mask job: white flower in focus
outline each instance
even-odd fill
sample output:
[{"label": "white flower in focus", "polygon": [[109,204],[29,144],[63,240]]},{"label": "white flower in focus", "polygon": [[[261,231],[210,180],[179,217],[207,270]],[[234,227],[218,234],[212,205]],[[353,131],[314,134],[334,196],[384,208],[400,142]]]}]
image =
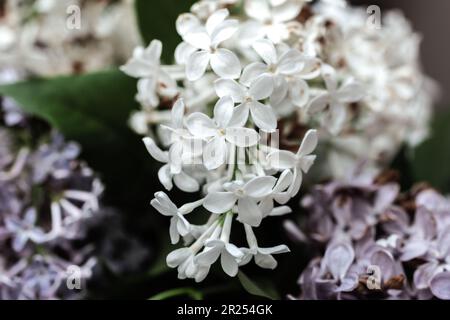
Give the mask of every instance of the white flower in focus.
[{"label": "white flower in focus", "polygon": [[[226,20],[229,14],[228,9],[223,9],[216,12],[207,19],[205,26],[197,24],[193,21],[186,22],[187,25],[179,24],[178,30],[182,29],[181,35],[186,43],[197,50],[187,58],[186,65],[186,76],[189,81],[194,81],[200,79],[206,71],[209,65],[216,74],[223,78],[234,79],[239,77],[241,72],[241,64],[237,56],[230,50],[223,48],[219,48],[220,44],[232,37],[237,30],[238,24],[238,20]],[[186,45],[183,51],[190,50]],[[188,56],[179,52],[177,55]]]},{"label": "white flower in focus", "polygon": [[231,97],[235,103],[239,103],[235,111],[236,117],[242,121],[239,125],[243,126],[247,121],[250,112],[252,119],[256,126],[265,131],[270,132],[276,131],[277,123],[277,119],[273,109],[269,106],[260,102],[262,100],[269,98],[273,92],[273,86],[274,86],[272,77],[264,74],[259,77],[251,83],[248,87],[229,79],[220,79],[215,82],[215,87],[217,95],[221,98],[227,96]]},{"label": "white flower in focus", "polygon": [[259,139],[259,135],[255,130],[237,126],[233,126],[234,124],[238,125],[244,122],[234,116],[234,103],[231,97],[222,97],[217,103],[214,109],[214,118],[212,119],[203,113],[194,113],[189,116],[186,121],[186,126],[191,133],[197,138],[206,139],[207,143],[203,153],[204,165],[209,170],[215,169],[224,164],[227,158],[227,142],[239,147],[250,147],[256,145]]},{"label": "white flower in focus", "polygon": [[[274,202],[284,205],[290,200],[292,195],[290,194],[289,189],[293,182],[293,174],[291,170],[285,169],[280,175],[273,189],[272,193],[267,196],[263,199],[259,205],[264,215],[281,215],[281,213],[274,212],[274,208],[279,210],[283,207],[275,208]],[[290,213],[291,211],[289,207],[284,207],[286,208],[282,210],[283,214],[286,209],[288,211],[284,213]]]},{"label": "white flower in focus", "polygon": [[166,164],[159,170],[158,175],[160,181],[169,192],[173,187],[172,179],[178,188],[186,192],[195,192],[199,190],[199,184],[195,179],[184,172],[183,167],[185,161],[191,161],[196,152],[201,152],[201,150],[196,150],[195,143],[189,133],[184,127],[184,118],[185,108],[183,100],[179,98],[172,108],[171,115],[171,125],[162,125],[160,126],[170,133],[170,147],[169,151],[163,151],[157,146],[153,139],[146,137],[143,141],[148,151],[153,158],[158,161]]},{"label": "white flower in focus", "polygon": [[239,221],[254,226],[259,226],[263,218],[263,214],[257,204],[258,201],[260,201],[270,194],[271,194],[276,182],[275,178],[271,176],[264,176],[262,177],[255,177],[245,183],[241,181],[235,181],[225,184],[223,188],[227,191],[217,192],[211,192],[206,196],[203,204],[206,209],[213,213],[220,214],[232,210],[237,201],[237,209]]},{"label": "white flower in focus", "polygon": [[[252,46],[265,63],[260,62],[256,62],[249,65],[244,69],[240,82],[248,86],[257,78],[263,74],[272,75],[274,86],[273,92],[270,98],[270,102],[272,106],[280,104],[287,95],[290,88],[293,95],[299,86],[307,89],[303,91],[307,91],[308,86],[304,80],[300,78],[296,79],[295,85],[290,85],[288,81],[290,77],[294,76],[302,71],[309,62],[307,58],[300,53],[297,49],[288,49],[279,55],[276,48],[272,42],[266,39],[256,41]],[[299,84],[300,81],[304,83]]]},{"label": "white flower in focus", "polygon": [[[166,164],[162,166],[158,172],[158,178],[165,188],[169,191],[173,189],[173,183],[181,190],[187,192],[195,192],[199,190],[200,186],[196,179],[187,174],[182,168],[181,164],[171,165],[174,160],[169,157],[169,152],[161,150],[156,144],[152,138],[146,137],[143,141],[150,155],[156,160]],[[180,163],[179,160],[182,154],[177,152],[175,163]]]},{"label": "white flower in focus", "polygon": [[185,205],[180,208],[177,207],[164,192],[158,192],[154,194],[155,198],[151,201],[151,205],[163,215],[172,217],[170,222],[170,226],[169,231],[172,244],[178,243],[180,236],[185,237],[190,231],[190,225],[188,221],[183,216],[193,211],[196,207],[201,205],[201,201],[195,204],[189,204]]}]

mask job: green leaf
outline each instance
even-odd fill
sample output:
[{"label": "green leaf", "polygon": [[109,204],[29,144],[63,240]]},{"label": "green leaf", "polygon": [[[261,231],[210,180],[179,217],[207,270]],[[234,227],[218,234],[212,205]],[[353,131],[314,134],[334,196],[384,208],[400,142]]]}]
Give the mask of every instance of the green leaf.
[{"label": "green leaf", "polygon": [[153,297],[149,298],[149,300],[165,300],[176,297],[181,296],[186,296],[194,300],[203,300],[203,294],[199,291],[193,288],[175,288],[177,289],[173,289],[162,292],[153,296]]},{"label": "green leaf", "polygon": [[412,157],[412,164],[411,164],[414,176],[416,182],[424,181],[430,183],[433,187],[437,188],[443,192],[450,192],[450,119],[450,111],[437,113],[433,122],[431,137],[414,150]]},{"label": "green leaf", "polygon": [[[83,147],[83,157],[93,169],[100,173],[102,179],[106,186],[109,197],[117,203],[124,201],[131,203],[136,203],[134,188],[142,190],[142,179],[153,176],[148,174],[151,161],[142,144],[140,137],[134,134],[128,127],[127,122],[131,111],[139,107],[134,98],[136,90],[136,81],[124,75],[119,70],[111,70],[87,75],[58,77],[50,79],[39,79],[0,87],[0,95],[13,97],[26,112],[46,120],[65,135],[66,139],[77,141]],[[141,203],[148,205],[148,194],[144,194],[146,198],[140,199]]]},{"label": "green leaf", "polygon": [[89,145],[97,144],[91,133],[104,133],[103,141],[110,141],[121,140],[123,131],[128,131],[126,124],[129,114],[137,105],[134,100],[136,82],[115,70],[79,76],[56,77],[51,79],[39,79],[0,87],[0,93],[14,98],[26,112],[41,117],[45,119],[67,135],[85,142]]},{"label": "green leaf", "polygon": [[279,297],[275,290],[268,285],[267,284],[263,285],[264,284],[258,283],[258,284],[249,278],[246,274],[241,271],[239,271],[238,276],[238,278],[244,289],[249,293],[256,296],[263,297],[268,299],[275,300],[279,299]]},{"label": "green leaf", "polygon": [[176,30],[176,20],[179,14],[184,12],[188,12],[195,0],[165,0],[161,1],[141,0],[136,0],[135,6],[136,8],[138,22],[142,37],[146,44],[150,43],[154,39],[158,39],[162,41],[164,49],[163,50],[163,60],[167,63],[171,63],[173,59],[173,54],[177,45],[179,44],[181,40]]}]

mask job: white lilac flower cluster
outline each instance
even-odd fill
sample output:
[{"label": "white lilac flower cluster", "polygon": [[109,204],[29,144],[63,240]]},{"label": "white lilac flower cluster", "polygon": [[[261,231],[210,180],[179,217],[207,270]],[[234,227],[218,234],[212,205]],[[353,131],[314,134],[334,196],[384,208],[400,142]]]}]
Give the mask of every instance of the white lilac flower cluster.
[{"label": "white lilac flower cluster", "polygon": [[[77,159],[80,151],[78,145],[64,142],[62,136],[56,133],[47,138],[36,138],[36,130],[31,130],[31,120],[22,118],[21,126],[26,123],[27,127],[0,127],[0,246],[2,254],[0,258],[0,299],[47,299],[58,298],[62,283],[70,276],[67,271],[69,266],[74,265],[79,266],[83,280],[89,278],[96,259],[90,256],[88,248],[81,250],[72,246],[75,240],[84,239],[86,228],[86,221],[99,211],[99,197],[102,191],[102,186],[91,170]],[[0,107],[0,115],[4,114]]]},{"label": "white lilac flower cluster", "polygon": [[370,26],[366,9],[319,4],[315,9],[316,14],[308,23],[316,32],[304,30],[307,38],[306,43],[311,43],[322,59],[337,69],[339,77],[352,77],[363,85],[366,93],[361,101],[349,110],[353,122],[344,129],[343,133],[329,139],[331,147],[328,153],[328,166],[335,177],[342,178],[362,160],[373,163],[376,167],[386,167],[404,143],[414,147],[424,140],[428,134],[430,120],[433,110],[433,105],[439,94],[437,85],[422,72],[420,61],[420,49],[421,37],[414,32],[411,25],[400,11],[383,12],[380,17],[381,28]]},{"label": "white lilac flower cluster", "polygon": [[[263,74],[273,79],[273,90],[268,101],[277,119],[284,122],[282,138],[294,132],[299,124],[320,130],[323,149],[321,173],[328,176],[342,177],[363,159],[377,169],[386,165],[404,143],[415,146],[426,137],[433,104],[437,94],[436,86],[421,70],[419,55],[420,36],[413,32],[411,25],[399,12],[382,12],[381,28],[368,24],[369,17],[365,9],[348,7],[345,1],[269,0],[204,0],[196,3],[188,14],[182,14],[177,22],[178,32],[184,40],[175,51],[175,65],[160,65],[160,43],[156,41],[147,49],[137,48],[134,57],[123,70],[130,75],[139,78],[137,98],[143,107],[142,111],[133,114],[130,121],[134,130],[141,134],[151,134],[157,125],[170,121],[170,107],[179,96],[183,98],[188,112],[206,112],[221,92],[217,92],[214,83],[218,78],[231,78],[238,81],[240,96],[256,77]],[[264,129],[273,127],[275,117],[267,115]],[[224,19],[226,7],[232,12],[232,16]],[[214,30],[218,18],[219,30]],[[261,119],[256,115],[256,126]]]},{"label": "white lilac flower cluster", "polygon": [[286,228],[291,236],[312,248],[317,248],[313,254],[313,258],[300,277],[301,294],[299,298],[308,300],[339,299],[450,299],[450,200],[424,185],[418,185],[408,194],[400,194],[398,184],[391,181],[390,173],[375,178],[369,174],[360,172],[348,179],[317,186],[302,202],[308,213],[301,230],[291,222],[286,222]]},{"label": "white lilac flower cluster", "polygon": [[[399,55],[387,58],[400,37],[412,35],[408,25],[387,25],[387,29],[377,34],[378,30],[368,30],[360,12],[347,8],[345,1],[273,0],[202,0],[195,4],[189,13],[181,14],[175,23],[182,40],[174,53],[174,65],[163,65],[161,61],[162,43],[155,39],[147,48],[137,47],[131,59],[120,69],[127,74],[139,79],[137,98],[143,109],[132,116],[130,122],[136,132],[149,136],[143,139],[152,158],[164,164],[157,175],[168,192],[175,186],[186,192],[201,192],[204,196],[196,202],[176,206],[164,192],[157,192],[151,204],[161,213],[171,218],[170,235],[173,245],[183,238],[186,246],[171,253],[167,258],[168,266],[178,269],[179,277],[203,281],[212,265],[220,256],[223,269],[229,276],[236,276],[239,266],[248,263],[253,256],[257,264],[265,268],[275,268],[277,264],[271,254],[289,251],[285,245],[260,249],[253,230],[268,216],[286,214],[292,210],[284,204],[299,193],[304,173],[308,172],[316,157],[314,153],[320,137],[330,149],[326,151],[335,163],[322,169],[338,176],[344,164],[363,159],[375,166],[380,157],[365,149],[380,145],[375,140],[396,144],[390,149],[397,149],[406,139],[405,135],[398,139],[391,138],[406,127],[411,137],[410,115],[425,114],[417,126],[422,132],[428,117],[431,98],[424,89],[425,78],[420,71],[416,57]],[[230,242],[232,221],[240,222],[246,231],[248,248],[238,248]],[[196,209],[209,211],[209,217],[204,225],[191,225],[185,217]],[[386,118],[393,122],[394,133],[376,126]],[[397,119],[384,111],[396,104]],[[371,49],[377,51],[380,61],[373,62]],[[417,42],[410,44],[408,49],[417,51]]]},{"label": "white lilac flower cluster", "polygon": [[99,70],[121,63],[131,53],[133,48],[140,43],[140,39],[134,14],[133,0],[107,1],[57,0],[37,0],[25,1],[8,0],[0,2],[0,69],[12,67],[23,72],[41,76],[49,76],[65,74],[75,74]]}]

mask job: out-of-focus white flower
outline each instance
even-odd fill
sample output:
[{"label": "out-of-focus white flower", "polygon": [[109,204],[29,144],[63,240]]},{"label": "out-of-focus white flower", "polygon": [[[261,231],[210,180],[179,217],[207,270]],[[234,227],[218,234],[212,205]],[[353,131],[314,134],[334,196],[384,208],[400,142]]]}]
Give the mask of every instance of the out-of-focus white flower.
[{"label": "out-of-focus white flower", "polygon": [[17,252],[21,252],[29,240],[37,243],[41,242],[44,237],[44,233],[40,228],[36,226],[37,215],[35,210],[31,208],[26,211],[23,220],[15,219],[10,217],[6,217],[5,222],[6,230],[13,235],[12,245],[13,249]]},{"label": "out-of-focus white flower", "polygon": [[[29,1],[25,2],[9,1],[2,4],[2,12],[0,32],[0,69],[13,66],[21,72],[34,74],[40,76],[52,76],[64,74],[76,74],[99,70],[114,66],[118,61],[122,63],[135,46],[139,45],[140,38],[133,7],[133,1],[125,0],[103,2],[74,0],[69,3],[65,1]],[[71,28],[69,19],[62,18],[68,15],[69,4],[76,6],[81,10],[81,18],[73,14],[69,18],[80,19],[81,28]]]},{"label": "out-of-focus white flower", "polygon": [[162,43],[157,40],[153,40],[147,48],[137,47],[133,53],[133,57],[120,69],[126,74],[133,77],[140,78],[138,84],[138,100],[144,105],[152,107],[158,106],[160,101],[159,96],[168,97],[170,98],[175,96],[177,92],[177,87],[176,82],[162,67],[161,69],[160,61],[162,50]]},{"label": "out-of-focus white flower", "polygon": [[310,113],[315,114],[326,111],[325,122],[329,131],[333,134],[337,135],[342,129],[348,118],[347,105],[358,101],[362,99],[364,95],[364,90],[360,85],[352,80],[343,84],[339,88],[339,84],[335,69],[328,65],[322,65],[322,73],[326,86],[327,92],[320,94],[311,101],[308,108]]}]

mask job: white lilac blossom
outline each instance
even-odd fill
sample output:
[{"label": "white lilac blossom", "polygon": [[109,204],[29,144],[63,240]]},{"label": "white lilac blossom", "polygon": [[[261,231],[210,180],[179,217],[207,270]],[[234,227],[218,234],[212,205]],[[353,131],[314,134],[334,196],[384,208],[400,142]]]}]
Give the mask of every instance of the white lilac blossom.
[{"label": "white lilac blossom", "polygon": [[[256,228],[268,217],[292,212],[286,203],[298,194],[305,174],[310,170],[316,158],[316,147],[322,145],[321,154],[325,167],[316,170],[321,173],[315,179],[340,175],[341,171],[361,160],[368,162],[370,167],[376,167],[391,156],[412,135],[417,142],[423,139],[433,97],[427,87],[428,81],[418,66],[418,41],[408,41],[407,47],[400,50],[409,54],[388,56],[400,42],[399,38],[414,34],[407,23],[399,24],[389,20],[386,29],[376,34],[361,21],[361,12],[348,7],[343,1],[274,0],[211,1],[203,0],[193,5],[190,12],[181,14],[175,23],[177,31],[183,40],[174,52],[174,65],[162,65],[160,59],[163,44],[157,40],[152,41],[147,49],[139,48],[122,70],[139,80],[137,98],[144,108],[132,116],[131,124],[136,131],[146,135],[144,142],[152,157],[163,164],[157,176],[168,192],[175,186],[185,192],[201,192],[201,198],[195,204],[211,213],[204,226],[193,226],[188,223],[184,212],[159,192],[151,203],[163,214],[172,217],[170,231],[172,242],[178,242],[180,235],[188,247],[170,255],[169,266],[178,268],[180,278],[204,279],[211,265],[220,255],[225,273],[235,275],[235,265],[245,264],[253,254],[258,263],[271,268],[275,265],[270,254],[286,251],[284,247],[260,250],[254,242],[249,243],[250,248],[230,249],[228,234],[222,237],[224,222],[233,219],[251,228]],[[380,200],[371,221],[362,218],[353,228],[354,234],[362,234],[361,228],[372,223],[389,204]],[[388,130],[378,130],[386,115],[392,124]],[[380,61],[371,61],[372,51],[380,52]],[[347,215],[340,223],[340,227],[346,228],[351,218]],[[396,117],[391,117],[388,109],[395,103]],[[424,116],[417,121],[411,114]],[[274,142],[279,132],[279,144]],[[385,191],[395,193],[395,187]],[[362,43],[367,50],[358,47]]]},{"label": "white lilac blossom", "polygon": [[[234,118],[242,120],[241,126],[254,125],[255,129],[270,131],[278,129],[277,122],[284,123],[281,139],[294,136],[298,140],[295,130],[299,125],[318,130],[321,139],[322,167],[318,179],[333,177],[341,178],[360,161],[365,161],[373,168],[378,170],[387,164],[404,143],[415,146],[426,138],[433,104],[436,97],[436,85],[422,73],[419,58],[420,39],[403,16],[396,12],[384,13],[382,29],[371,28],[367,23],[367,15],[364,10],[352,8],[343,1],[272,0],[213,1],[205,0],[192,5],[191,12],[182,14],[176,21],[177,31],[183,40],[175,51],[175,65],[160,66],[159,55],[136,62],[135,56],[127,65],[134,64],[138,68],[129,74],[139,78],[138,97],[144,109],[133,114],[130,123],[138,133],[151,136],[158,143],[164,140],[152,131],[155,125],[170,122],[170,107],[177,98],[184,98],[186,116],[199,112],[209,116],[217,98],[232,98],[236,108]],[[145,73],[149,66],[155,66],[153,73],[163,70],[164,76],[156,78]],[[154,40],[147,49],[139,48],[138,52],[152,51],[158,41]],[[235,126],[236,122],[232,121],[227,125]],[[223,140],[214,139],[215,145]]]},{"label": "white lilac blossom", "polygon": [[[212,264],[220,257],[223,269],[229,276],[236,276],[239,265],[247,264],[253,254],[257,264],[265,268],[275,268],[276,264],[272,254],[287,252],[287,247],[283,245],[272,248],[258,248],[254,233],[248,229],[259,226],[265,218],[292,212],[285,204],[300,191],[303,174],[308,172],[315,159],[314,151],[318,141],[318,131],[310,130],[298,136],[299,151],[295,154],[282,150],[272,140],[271,145],[264,145],[262,137],[275,133],[281,112],[293,114],[308,103],[310,81],[320,76],[320,60],[293,47],[293,43],[282,43],[281,39],[287,40],[286,34],[274,41],[276,33],[282,29],[288,33],[287,22],[295,19],[306,1],[285,1],[268,4],[263,1],[247,1],[246,12],[258,13],[250,7],[255,5],[274,22],[272,26],[265,22],[264,31],[268,38],[263,35],[249,45],[238,48],[232,45],[232,39],[248,26],[240,15],[230,17],[229,7],[235,3],[227,1],[211,3],[203,1],[193,7],[191,13],[181,14],[175,24],[183,41],[175,51],[176,66],[161,65],[162,44],[157,40],[152,41],[147,49],[137,48],[129,62],[121,68],[126,74],[139,78],[137,98],[146,111],[133,116],[133,126],[143,133],[146,125],[161,124],[155,135],[143,139],[148,151],[154,159],[164,164],[157,174],[161,183],[169,192],[175,186],[186,192],[202,192],[202,198],[196,202],[177,207],[164,192],[157,192],[151,203],[161,214],[171,217],[170,234],[172,243],[177,243],[181,236],[188,247],[174,251],[167,258],[168,266],[178,268],[179,278],[193,278],[199,282],[206,277]],[[233,220],[247,226],[247,238],[255,238],[249,244],[250,248],[238,248],[230,242],[231,228]],[[210,213],[205,225],[192,226],[185,215],[193,211],[199,211],[201,206]],[[249,49],[255,58],[248,60],[242,56],[250,56]],[[259,14],[246,19],[251,22],[252,18],[264,18]],[[167,106],[172,110],[167,118]],[[166,105],[165,110],[161,110],[161,104]]]},{"label": "white lilac blossom", "polygon": [[375,177],[367,174],[356,174],[349,179],[318,186],[302,202],[308,213],[303,231],[295,227],[291,221],[286,223],[288,234],[299,242],[318,245],[319,251],[314,253],[316,258],[312,259],[300,277],[301,299],[430,299],[434,298],[450,299],[450,290],[448,276],[450,268],[450,223],[450,201],[431,188],[420,186],[405,194],[400,194],[398,184],[389,181],[388,175]]},{"label": "white lilac blossom", "polygon": [[[93,71],[97,71],[124,61],[131,53],[133,48],[141,42],[134,13],[134,0],[111,1],[51,0],[32,0],[27,2],[17,1],[2,1],[2,14],[0,18],[0,69],[7,67],[12,67],[20,71],[34,75],[47,76],[66,74],[75,74]],[[67,11],[75,6],[81,9],[81,17],[77,17],[75,12]],[[73,23],[73,29],[67,24]]]},{"label": "white lilac blossom", "polygon": [[[414,32],[411,25],[399,11],[383,12],[382,24],[381,28],[375,28],[367,24],[367,15],[364,9],[329,5],[323,1],[314,7],[314,14],[305,24],[306,30],[298,31],[305,36],[302,48],[318,55],[320,59],[335,69],[339,85],[346,83],[347,79],[352,79],[361,85],[365,94],[360,102],[352,104],[352,108],[346,110],[346,117],[351,121],[346,124],[339,135],[330,138],[331,147],[328,155],[330,170],[335,177],[342,178],[360,161],[365,160],[373,167],[378,168],[387,165],[403,144],[415,146],[424,140],[428,133],[429,123],[438,91],[434,82],[424,75],[420,63],[420,35]],[[319,90],[318,95],[323,96]]]}]

